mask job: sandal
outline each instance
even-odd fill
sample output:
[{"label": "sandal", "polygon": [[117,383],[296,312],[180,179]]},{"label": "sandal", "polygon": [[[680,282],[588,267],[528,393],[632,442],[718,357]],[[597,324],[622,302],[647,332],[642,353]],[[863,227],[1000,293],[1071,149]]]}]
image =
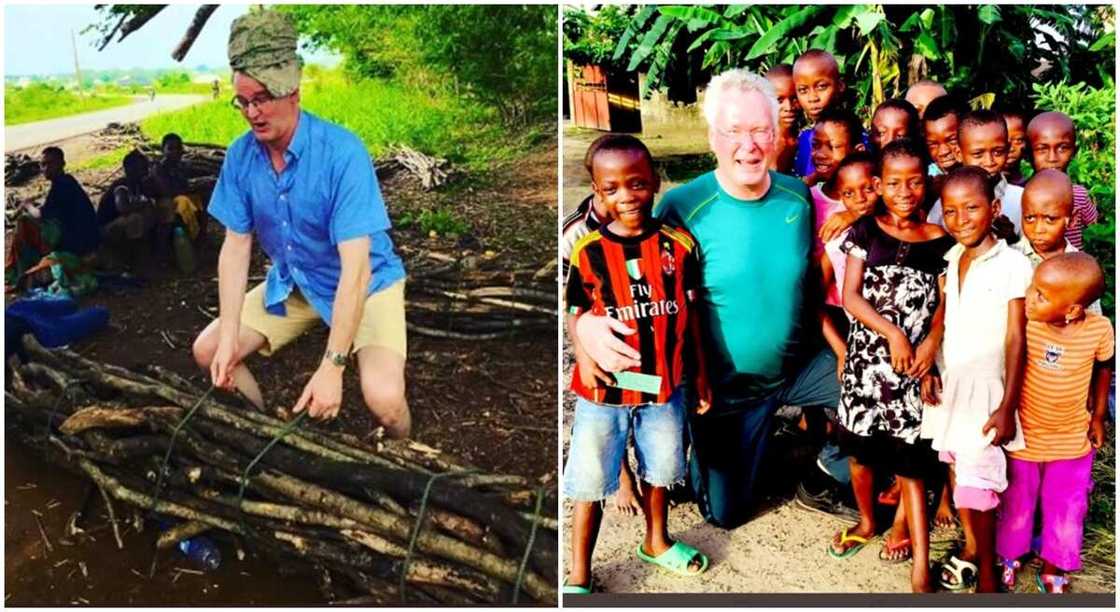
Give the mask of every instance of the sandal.
[{"label": "sandal", "polygon": [[1001,574],[1001,582],[1008,592],[1013,592],[1016,584],[1016,571],[1021,568],[1021,563],[1018,559],[1010,560],[1003,559],[999,562],[1002,569]]},{"label": "sandal", "polygon": [[587,586],[573,585],[569,585],[566,578],[562,587],[562,594],[584,595],[588,595],[592,593],[592,584],[590,581]]},{"label": "sandal", "polygon": [[[884,541],[884,545],[879,552],[879,559],[885,563],[896,564],[910,561],[912,557],[912,546],[910,538],[906,538],[892,545],[888,536]],[[895,552],[906,548],[906,554],[895,558]]]},{"label": "sandal", "polygon": [[978,571],[977,567],[974,563],[958,558],[955,554],[950,556],[948,560],[941,565],[941,572],[940,585],[947,590],[955,592],[965,590],[973,586],[976,582]]},{"label": "sandal", "polygon": [[[693,547],[680,541],[676,541],[669,549],[655,557],[644,553],[641,544],[637,545],[636,553],[637,557],[644,562],[653,564],[681,576],[695,576],[703,573],[708,568],[709,562],[708,557]],[[694,560],[699,560],[700,568],[696,571],[690,571],[690,566]]]},{"label": "sandal", "polygon": [[1070,581],[1068,575],[1048,574],[1043,574],[1040,570],[1036,577],[1036,582],[1039,592],[1046,593],[1060,594],[1068,592]]},{"label": "sandal", "polygon": [[831,541],[827,547],[827,551],[830,556],[836,559],[845,559],[854,555],[860,551],[870,540],[864,537],[856,535],[852,535],[848,533],[848,528],[844,528],[840,533],[840,540],[837,544],[843,546],[853,541],[854,544],[845,548],[842,552],[837,552],[833,545]]}]

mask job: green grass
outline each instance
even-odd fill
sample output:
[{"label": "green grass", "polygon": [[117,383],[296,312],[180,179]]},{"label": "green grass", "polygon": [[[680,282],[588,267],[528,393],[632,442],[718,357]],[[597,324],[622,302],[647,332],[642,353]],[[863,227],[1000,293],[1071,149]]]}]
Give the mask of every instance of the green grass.
[{"label": "green grass", "polygon": [[101,170],[111,168],[116,168],[121,166],[124,158],[134,147],[128,146],[122,146],[105,153],[88,158],[71,166],[70,169],[78,171],[83,170]]},{"label": "green grass", "polygon": [[4,114],[5,125],[13,125],[83,113],[131,104],[133,100],[131,96],[120,93],[97,93],[80,95],[62,88],[43,84],[33,84],[25,88],[5,87],[4,98],[5,107]]},{"label": "green grass", "polygon": [[[348,81],[336,71],[324,71],[313,81],[305,82],[301,90],[301,107],[324,119],[340,124],[358,135],[375,158],[396,144],[406,145],[427,154],[446,158],[469,169],[484,167],[491,162],[512,157],[524,145],[525,137],[512,138],[500,125],[497,112],[450,92],[428,91],[380,80]],[[246,119],[223,98],[180,110],[158,114],[143,121],[140,127],[147,138],[157,141],[167,132],[177,132],[188,142],[203,142],[226,145],[247,131]]]}]

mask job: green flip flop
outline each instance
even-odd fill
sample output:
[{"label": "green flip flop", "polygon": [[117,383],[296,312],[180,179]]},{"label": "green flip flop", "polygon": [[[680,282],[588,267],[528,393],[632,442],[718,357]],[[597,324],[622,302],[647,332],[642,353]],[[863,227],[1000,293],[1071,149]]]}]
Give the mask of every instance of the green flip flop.
[{"label": "green flip flop", "polygon": [[858,553],[870,540],[861,536],[849,534],[848,528],[844,528],[840,534],[840,540],[838,544],[842,546],[850,542],[854,542],[855,544],[846,548],[842,553],[836,552],[831,541],[829,543],[826,548],[829,555],[836,559],[846,559]]},{"label": "green flip flop", "polygon": [[590,582],[587,586],[573,585],[569,585],[565,578],[562,589],[562,594],[583,595],[588,595],[592,593]]},{"label": "green flip flop", "polygon": [[[709,565],[709,560],[707,556],[701,553],[696,548],[677,540],[671,547],[661,554],[655,557],[644,553],[640,543],[636,549],[636,556],[644,562],[653,564],[681,576],[696,576],[705,572]],[[698,557],[700,562],[700,567],[698,571],[689,571],[690,564]]]}]

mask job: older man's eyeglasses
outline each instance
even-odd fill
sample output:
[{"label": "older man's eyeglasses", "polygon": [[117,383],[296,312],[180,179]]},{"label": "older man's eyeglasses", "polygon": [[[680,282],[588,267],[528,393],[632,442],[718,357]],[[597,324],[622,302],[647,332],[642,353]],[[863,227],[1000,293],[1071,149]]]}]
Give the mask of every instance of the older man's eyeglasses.
[{"label": "older man's eyeglasses", "polygon": [[259,111],[264,107],[275,101],[277,98],[266,92],[266,93],[259,94],[250,99],[239,96],[235,96],[231,101],[232,106],[242,112],[247,112],[250,108],[254,108]]},{"label": "older man's eyeglasses", "polygon": [[750,130],[726,130],[716,127],[715,130],[721,137],[731,142],[744,145],[752,141],[759,145],[766,145],[772,143],[775,137],[775,131],[771,128],[758,128]]}]

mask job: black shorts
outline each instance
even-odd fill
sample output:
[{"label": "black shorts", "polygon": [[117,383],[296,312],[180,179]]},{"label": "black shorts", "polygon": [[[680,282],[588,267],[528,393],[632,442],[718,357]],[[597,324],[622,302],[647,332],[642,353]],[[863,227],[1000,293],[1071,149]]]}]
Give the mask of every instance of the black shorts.
[{"label": "black shorts", "polygon": [[932,449],[930,440],[919,438],[912,444],[883,432],[877,432],[870,436],[860,436],[840,427],[838,431],[838,439],[841,452],[855,459],[857,463],[901,477],[925,480],[936,476],[939,465],[937,453]]}]

